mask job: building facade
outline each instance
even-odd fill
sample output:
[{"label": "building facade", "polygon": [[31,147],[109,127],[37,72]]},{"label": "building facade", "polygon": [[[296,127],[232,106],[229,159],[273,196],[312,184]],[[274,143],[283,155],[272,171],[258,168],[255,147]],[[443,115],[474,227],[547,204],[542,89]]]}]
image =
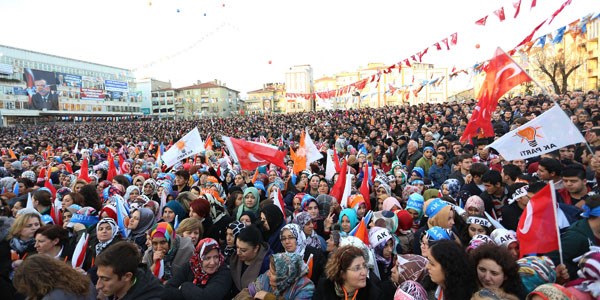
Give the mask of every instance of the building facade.
[{"label": "building facade", "polygon": [[239,92],[228,87],[223,83],[217,80],[203,83],[199,82],[193,85],[175,89],[176,94],[175,97],[180,108],[184,111],[182,116],[189,118],[212,117],[226,117],[242,113],[242,102],[239,98]]},{"label": "building facade", "polygon": [[0,45],[0,126],[8,126],[20,123],[33,123],[66,120],[80,121],[92,118],[110,118],[116,120],[141,117],[141,94],[136,91],[132,72],[126,69],[73,59],[7,46]]},{"label": "building facade", "polygon": [[286,88],[284,83],[265,83],[261,89],[248,92],[246,101],[246,112],[251,114],[256,113],[260,114],[279,113],[285,112],[287,104],[286,97]]},{"label": "building facade", "polygon": [[[309,65],[298,65],[290,68],[285,74],[285,80],[286,94],[301,94],[310,95],[314,92],[313,81],[313,68]],[[315,103],[314,98],[310,97],[294,96],[295,97],[286,96],[286,113],[314,111],[315,109]]]}]

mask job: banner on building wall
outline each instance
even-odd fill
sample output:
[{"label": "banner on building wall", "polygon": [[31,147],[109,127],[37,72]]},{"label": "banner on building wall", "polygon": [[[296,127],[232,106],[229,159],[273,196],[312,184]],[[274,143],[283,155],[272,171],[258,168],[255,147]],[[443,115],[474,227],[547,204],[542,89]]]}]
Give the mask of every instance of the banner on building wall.
[{"label": "banner on building wall", "polygon": [[56,82],[58,86],[68,87],[72,87],[81,88],[82,84],[82,77],[78,75],[74,75],[65,73],[56,73]]},{"label": "banner on building wall", "polygon": [[117,91],[107,91],[106,94],[108,100],[115,101],[122,101],[124,98],[123,92]]},{"label": "banner on building wall", "polygon": [[106,91],[117,92],[127,93],[129,89],[128,84],[127,82],[111,80],[105,80],[105,89]]},{"label": "banner on building wall", "polygon": [[27,90],[25,88],[19,87],[13,87],[13,94],[16,95],[28,95]]},{"label": "banner on building wall", "polygon": [[23,77],[26,84],[26,89],[29,96],[29,106],[31,109],[42,110],[58,110],[58,100],[59,96],[57,92],[57,85],[55,73],[46,71],[25,68]]},{"label": "banner on building wall", "polygon": [[81,100],[94,100],[101,101],[105,100],[105,95],[103,91],[104,90],[96,89],[92,89],[82,88],[81,91]]},{"label": "banner on building wall", "polygon": [[12,75],[14,71],[13,68],[13,66],[9,64],[4,64],[0,63],[0,74],[5,75]]}]

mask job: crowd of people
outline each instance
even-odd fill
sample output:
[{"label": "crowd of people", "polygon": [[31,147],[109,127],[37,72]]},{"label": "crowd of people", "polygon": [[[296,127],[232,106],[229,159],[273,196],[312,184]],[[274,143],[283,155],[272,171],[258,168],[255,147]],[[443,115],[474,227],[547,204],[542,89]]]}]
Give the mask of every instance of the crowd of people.
[{"label": "crowd of people", "polygon": [[[480,137],[462,144],[459,140],[477,101],[453,102],[277,115],[255,115],[185,121],[96,122],[77,124],[49,124],[1,128],[0,207],[0,293],[3,299],[438,299],[600,299],[600,185],[600,117],[599,92],[591,91],[555,96],[518,96],[501,100],[491,120],[497,138],[558,104],[584,134],[587,144],[572,145],[525,160],[506,161],[494,149],[486,148],[495,137]],[[548,253],[521,253],[517,236],[519,220],[530,199],[550,181],[555,183],[562,250]],[[227,156],[221,135],[269,143],[285,151],[297,148],[303,131],[307,130],[323,157],[298,173],[293,172],[294,161],[287,155],[284,169],[272,164],[245,171]],[[206,151],[168,167],[156,158],[194,127],[215,143]],[[350,176],[338,171],[330,178],[326,175],[327,159],[334,152]],[[333,188],[345,179],[350,180],[351,194],[338,195]]]}]

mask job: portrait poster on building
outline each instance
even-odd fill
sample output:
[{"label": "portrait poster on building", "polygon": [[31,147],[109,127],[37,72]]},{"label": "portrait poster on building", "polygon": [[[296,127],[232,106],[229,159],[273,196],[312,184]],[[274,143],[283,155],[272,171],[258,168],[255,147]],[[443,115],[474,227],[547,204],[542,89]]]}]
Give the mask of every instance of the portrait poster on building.
[{"label": "portrait poster on building", "polygon": [[58,100],[59,96],[57,92],[57,85],[55,73],[46,71],[24,68],[24,81],[26,82],[27,90],[29,97],[29,108],[39,110],[58,110]]}]

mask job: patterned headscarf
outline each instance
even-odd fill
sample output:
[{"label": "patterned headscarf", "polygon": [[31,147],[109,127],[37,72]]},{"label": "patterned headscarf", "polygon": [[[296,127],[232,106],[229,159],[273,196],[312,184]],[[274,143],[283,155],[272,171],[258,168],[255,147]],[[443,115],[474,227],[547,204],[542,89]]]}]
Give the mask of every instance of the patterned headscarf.
[{"label": "patterned headscarf", "polygon": [[427,300],[428,296],[426,291],[421,284],[415,281],[409,280],[404,282],[398,287],[394,296],[394,300]]},{"label": "patterned headscarf", "polygon": [[135,190],[139,191],[138,192],[138,194],[142,194],[141,193],[138,187],[134,185],[129,185],[131,186],[127,187],[125,194],[123,198],[128,202],[131,202],[130,197],[131,192]]},{"label": "patterned headscarf", "polygon": [[66,187],[60,187],[56,192],[56,200],[60,201],[68,194],[72,192],[72,191],[70,188]]},{"label": "patterned headscarf", "polygon": [[219,256],[219,261],[217,269],[224,264],[224,258],[223,254],[221,254],[219,245],[217,241],[211,238],[205,238],[199,241],[194,252],[189,261],[191,269],[194,275],[193,283],[196,285],[205,285],[209,279],[213,274],[207,274],[203,268],[202,265],[206,254],[215,249],[218,250]]},{"label": "patterned headscarf", "polygon": [[536,287],[534,291],[533,291],[528,295],[528,299],[534,295],[538,296],[545,300],[576,300],[577,298],[569,291],[564,287],[558,284],[550,283],[546,283],[548,284],[543,284]]},{"label": "patterned headscarf", "polygon": [[323,219],[327,218],[330,212],[331,204],[332,201],[334,201],[334,197],[325,194],[321,194],[316,197],[317,202],[319,209],[319,214],[322,219]]},{"label": "patterned headscarf", "polygon": [[154,238],[155,237],[164,237],[169,244],[171,245],[172,240],[174,240],[176,236],[176,233],[168,222],[160,222],[153,226],[153,227],[150,234],[150,239]]},{"label": "patterned headscarf", "polygon": [[467,253],[477,248],[482,245],[490,243],[495,245],[495,243],[489,236],[480,234],[477,234],[472,237],[466,250]]},{"label": "patterned headscarf", "polygon": [[232,256],[235,252],[236,251],[235,240],[240,231],[244,228],[245,228],[245,224],[239,221],[234,221],[228,225],[227,228],[232,230],[234,241],[234,245],[230,247],[231,246],[226,246],[223,251],[224,255],[228,257]]},{"label": "patterned headscarf", "polygon": [[589,293],[596,298],[600,298],[600,287],[598,283],[600,282],[600,271],[598,267],[600,264],[600,248],[592,246],[589,251],[579,258],[578,265],[579,269],[577,273],[578,276],[584,280],[574,287],[577,288],[575,289]]},{"label": "patterned headscarf", "polygon": [[401,255],[397,255],[397,259],[396,266],[398,270],[399,282],[401,283],[407,281],[421,281],[425,277],[426,273],[426,265],[428,261],[425,257],[419,255],[411,254],[405,254]]},{"label": "patterned headscarf", "polygon": [[411,195],[414,193],[416,193],[420,194],[421,192],[421,188],[416,186],[408,185],[403,189],[402,194],[402,199],[406,201],[409,197]]},{"label": "patterned headscarf", "polygon": [[443,185],[445,185],[449,192],[449,196],[454,200],[457,200],[458,198],[459,192],[461,187],[460,182],[456,179],[451,178],[444,181]]},{"label": "patterned headscarf", "polygon": [[226,209],[221,202],[216,199],[213,195],[209,193],[205,193],[204,196],[208,201],[210,205],[210,216],[213,223],[213,224],[219,221],[222,217],[226,216]]},{"label": "patterned headscarf", "polygon": [[295,251],[293,252],[302,256],[304,255],[304,253],[306,245],[306,239],[302,229],[301,228],[298,224],[295,224],[291,223],[293,224],[288,224],[282,227],[280,231],[280,239],[283,234],[285,230],[289,230],[292,235],[296,238],[296,242],[297,246]]},{"label": "patterned headscarf", "polygon": [[530,256],[522,258],[517,261],[519,268],[518,272],[520,276],[527,293],[532,292],[537,287],[543,284],[550,283],[554,283],[556,280],[555,264],[547,257],[543,256]]},{"label": "patterned headscarf", "polygon": [[97,223],[96,228],[96,232],[97,234],[101,224],[109,224],[111,228],[112,232],[111,238],[107,241],[103,242],[99,241],[98,242],[95,247],[96,253],[96,255],[98,255],[112,242],[119,232],[119,230],[117,224],[115,220],[111,218],[103,218]]},{"label": "patterned headscarf", "polygon": [[469,197],[466,202],[464,208],[468,213],[468,207],[473,207],[477,209],[478,210],[479,214],[483,214],[483,213],[485,210],[484,203],[482,199],[478,196],[474,195]]},{"label": "patterned headscarf", "polygon": [[304,226],[308,224],[310,222],[312,222],[312,218],[308,212],[301,212],[301,213],[297,215],[295,221],[294,219],[294,223],[298,224],[301,229],[302,234],[304,234],[306,239],[306,243],[305,241],[306,246],[311,246],[321,250],[322,246],[315,230],[313,229],[312,235],[308,236],[307,236],[304,231]]},{"label": "patterned headscarf", "polygon": [[152,194],[153,194],[157,192],[157,185],[156,180],[152,179],[154,178],[150,178],[146,180],[145,180],[143,184],[143,189],[146,185],[150,185],[152,188]]},{"label": "patterned headscarf", "polygon": [[295,284],[299,279],[308,274],[308,266],[303,262],[303,257],[295,253],[279,253],[273,255],[272,258],[274,266],[276,287],[273,293],[277,296],[283,295],[287,289]]}]

